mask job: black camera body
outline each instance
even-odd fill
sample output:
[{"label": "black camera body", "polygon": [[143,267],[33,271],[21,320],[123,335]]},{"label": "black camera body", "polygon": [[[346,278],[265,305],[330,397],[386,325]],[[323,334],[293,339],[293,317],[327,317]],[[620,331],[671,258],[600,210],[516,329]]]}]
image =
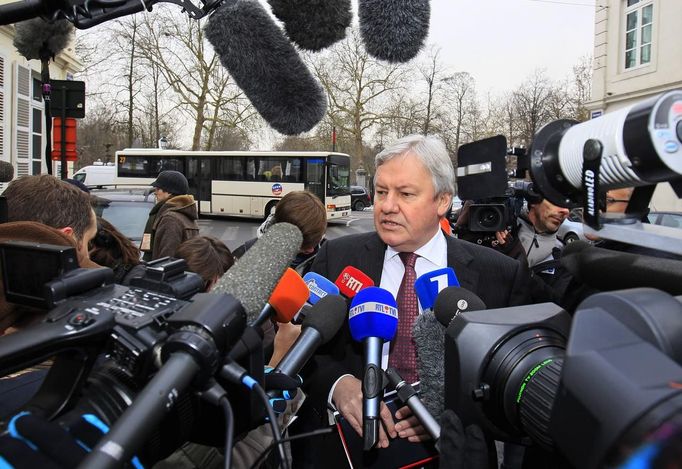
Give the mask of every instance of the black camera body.
[{"label": "black camera body", "polygon": [[[241,337],[246,325],[246,314],[238,300],[231,295],[199,293],[205,284],[199,275],[183,270],[187,267],[183,260],[164,258],[148,264],[145,273],[126,286],[113,283],[113,272],[109,268],[89,269],[78,268],[74,248],[12,241],[0,243],[3,279],[8,300],[26,306],[48,310],[43,322],[3,337],[0,341],[0,377],[55,357],[49,371],[37,393],[24,407],[48,419],[67,419],[74,413],[94,412],[109,426],[115,422],[173,353],[183,350],[208,361],[205,371],[199,372],[194,381],[200,386],[223,365],[223,355],[201,351],[202,343],[215,344],[217,350],[230,350]],[[163,425],[156,429],[140,454],[142,461],[154,462],[168,455],[193,435],[206,444],[221,446],[225,427],[220,413],[193,392],[177,396],[177,403],[167,415]],[[253,397],[244,387],[223,383],[236,407],[238,422],[235,431],[243,433],[262,421],[265,413],[263,409],[254,410]],[[249,356],[244,359],[261,364],[249,374],[263,382],[262,350],[256,360]],[[26,282],[26,269],[41,272],[39,281]],[[195,337],[194,341],[187,347],[183,342],[187,336]],[[32,263],[22,268],[17,266],[28,258]],[[1,426],[8,424],[1,415]]]}]

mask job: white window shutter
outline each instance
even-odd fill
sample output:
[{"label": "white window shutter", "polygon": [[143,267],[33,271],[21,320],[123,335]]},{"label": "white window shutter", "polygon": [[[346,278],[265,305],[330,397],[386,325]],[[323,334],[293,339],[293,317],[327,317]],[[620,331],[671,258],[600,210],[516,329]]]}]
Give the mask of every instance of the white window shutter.
[{"label": "white window shutter", "polygon": [[16,96],[16,111],[14,124],[15,144],[15,174],[17,177],[30,174],[30,142],[31,128],[30,130],[31,108],[30,98],[31,82],[31,69],[17,64],[15,70]]}]

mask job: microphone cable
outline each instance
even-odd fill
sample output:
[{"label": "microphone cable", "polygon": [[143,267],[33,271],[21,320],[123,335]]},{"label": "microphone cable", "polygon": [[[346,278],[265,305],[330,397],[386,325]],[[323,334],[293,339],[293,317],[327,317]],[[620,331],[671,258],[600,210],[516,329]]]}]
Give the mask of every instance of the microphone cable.
[{"label": "microphone cable", "polygon": [[[303,438],[312,437],[328,434],[334,431],[335,427],[331,426],[329,427],[323,428],[308,432],[281,439],[281,443],[293,441]],[[276,444],[279,444],[276,440],[263,450],[258,458],[254,462],[249,469],[257,469],[262,464],[264,460]]]},{"label": "microphone cable", "polygon": [[220,407],[222,408],[224,415],[226,427],[225,432],[225,444],[224,467],[226,469],[230,469],[232,464],[232,450],[234,434],[234,416],[232,408],[229,401],[225,395],[219,401]]},{"label": "microphone cable", "polygon": [[254,380],[250,388],[256,392],[263,402],[267,412],[271,427],[274,441],[269,447],[278,446],[278,449],[280,461],[280,466],[285,469],[289,469],[288,460],[284,449],[282,436],[274,410],[270,404],[269,398],[262,387]]}]

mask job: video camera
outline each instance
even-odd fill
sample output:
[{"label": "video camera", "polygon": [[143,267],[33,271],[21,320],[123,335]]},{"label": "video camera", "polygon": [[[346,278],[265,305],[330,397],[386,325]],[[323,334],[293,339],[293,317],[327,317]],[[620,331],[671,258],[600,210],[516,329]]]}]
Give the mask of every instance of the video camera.
[{"label": "video camera", "polygon": [[516,220],[520,214],[525,200],[541,200],[541,196],[535,191],[532,182],[521,180],[510,181],[507,174],[507,157],[513,155],[517,157],[517,166],[512,175],[524,177],[527,157],[523,148],[507,149],[506,137],[500,135],[463,145],[458,149],[458,165],[457,169],[458,193],[459,199],[471,201],[468,206],[468,216],[464,222],[458,218],[457,232],[460,237],[482,245],[490,245],[495,239],[495,232],[511,230],[516,226]]},{"label": "video camera", "polygon": [[[234,409],[235,434],[239,435],[261,424],[267,415],[265,408],[245,387],[214,377],[224,364],[228,354],[242,338],[246,325],[246,314],[241,304],[233,295],[197,293],[205,286],[200,276],[185,271],[186,265],[183,260],[164,258],[147,265],[144,275],[132,280],[130,287],[113,284],[113,272],[109,268],[87,269],[78,268],[76,251],[67,247],[12,241],[0,243],[4,291],[7,299],[19,308],[26,307],[48,311],[44,320],[36,325],[3,337],[0,341],[0,377],[55,357],[40,389],[24,408],[49,420],[68,421],[72,416],[93,413],[111,427],[146,394],[150,405],[136,416],[144,415],[150,420],[129,425],[130,441],[137,441],[139,458],[146,463],[159,461],[189,440],[219,447],[223,445],[226,423],[215,407],[215,396],[227,389]],[[256,381],[263,383],[262,345],[259,338],[239,362]],[[157,383],[153,392],[146,389],[151,382]],[[154,418],[164,422],[154,427]],[[195,393],[182,392],[191,386]],[[2,428],[8,424],[3,415]]]},{"label": "video camera", "polygon": [[455,411],[465,425],[477,424],[497,440],[526,444],[534,442],[554,455],[553,467],[564,467],[559,452],[576,468],[612,467],[621,463],[646,441],[663,445],[672,432],[682,430],[682,387],[676,385],[682,378],[682,330],[679,319],[682,314],[682,300],[653,289],[634,289],[593,295],[583,302],[572,321],[568,313],[550,303],[510,308],[460,313],[447,326],[445,350],[445,406]]}]

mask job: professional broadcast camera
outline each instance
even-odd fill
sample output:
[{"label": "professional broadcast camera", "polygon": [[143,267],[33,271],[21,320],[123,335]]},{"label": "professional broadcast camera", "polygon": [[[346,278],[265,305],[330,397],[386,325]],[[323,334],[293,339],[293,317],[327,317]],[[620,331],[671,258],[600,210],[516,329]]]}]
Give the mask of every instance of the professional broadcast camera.
[{"label": "professional broadcast camera", "polygon": [[461,238],[483,245],[490,245],[495,239],[495,233],[506,230],[512,230],[516,225],[516,220],[520,214],[525,200],[538,200],[542,199],[535,191],[532,183],[522,180],[509,181],[507,174],[507,155],[517,155],[517,167],[513,174],[523,177],[526,157],[524,148],[507,149],[506,137],[499,135],[493,137],[463,145],[458,149],[458,166],[457,170],[458,192],[460,199],[473,202],[468,207],[467,221],[463,222],[458,218],[457,233]]},{"label": "professional broadcast camera", "polygon": [[[131,282],[131,287],[113,284],[113,272],[108,268],[78,269],[74,248],[12,241],[0,244],[4,289],[7,300],[15,304],[49,311],[42,323],[0,338],[0,377],[55,357],[50,370],[37,393],[24,408],[49,420],[65,421],[88,412],[97,415],[110,427],[133,405],[140,411],[124,432],[129,441],[136,441],[140,448],[137,454],[142,461],[153,463],[165,457],[189,440],[222,447],[226,423],[221,412],[216,412],[216,400],[227,390],[234,409],[235,434],[239,435],[263,422],[267,414],[264,405],[243,387],[224,380],[213,381],[233,346],[243,339],[246,323],[245,309],[233,295],[196,293],[203,289],[203,281],[197,274],[184,272],[186,265],[182,260],[164,258],[147,265],[145,274]],[[240,361],[256,381],[263,383],[263,359],[260,338],[256,338],[256,343]],[[146,387],[152,380],[157,386],[148,393]],[[144,393],[150,399],[138,405]],[[161,425],[147,423],[158,417]],[[194,393],[182,392],[191,385]]]},{"label": "professional broadcast camera", "polygon": [[[583,468],[609,467],[621,462],[645,441],[657,441],[669,434],[657,434],[661,427],[682,430],[682,388],[676,384],[682,379],[682,327],[679,320],[682,314],[682,301],[654,289],[635,289],[594,295],[582,303],[572,322],[568,314],[555,305],[545,304],[458,314],[447,327],[445,355],[445,407],[453,409],[466,425],[477,424],[498,440],[527,444],[533,441],[548,451],[559,451],[573,466]],[[438,301],[435,306],[436,316],[441,313]],[[551,466],[559,467],[560,458]]]}]

